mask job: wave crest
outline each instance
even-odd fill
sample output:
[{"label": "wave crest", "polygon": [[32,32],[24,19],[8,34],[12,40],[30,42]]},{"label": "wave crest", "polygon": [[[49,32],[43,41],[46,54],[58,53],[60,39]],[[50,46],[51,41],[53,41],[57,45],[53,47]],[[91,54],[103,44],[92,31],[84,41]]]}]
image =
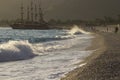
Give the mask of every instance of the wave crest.
[{"label": "wave crest", "polygon": [[73,26],[73,27],[68,33],[72,35],[81,34],[90,34],[90,32],[86,32],[86,31],[80,28],[76,25]]},{"label": "wave crest", "polygon": [[0,47],[0,62],[10,61],[23,60],[33,58],[35,56],[37,55],[33,54],[33,51],[31,47],[31,43],[30,45],[28,41],[9,41],[9,42],[1,44]]}]

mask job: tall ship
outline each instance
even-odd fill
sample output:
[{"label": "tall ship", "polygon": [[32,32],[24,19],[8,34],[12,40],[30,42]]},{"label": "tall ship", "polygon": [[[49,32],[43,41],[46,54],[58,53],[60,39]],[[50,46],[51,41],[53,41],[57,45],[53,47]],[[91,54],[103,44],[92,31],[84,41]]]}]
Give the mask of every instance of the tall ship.
[{"label": "tall ship", "polygon": [[32,3],[34,2],[31,0],[31,2],[29,6],[28,5],[26,9],[23,5],[23,1],[21,4],[21,13],[19,21],[15,22],[9,26],[13,27],[11,28],[14,29],[42,29],[40,30],[45,29],[51,29],[47,22],[46,23],[43,17],[43,12],[41,7],[41,3],[40,0],[37,2]]}]

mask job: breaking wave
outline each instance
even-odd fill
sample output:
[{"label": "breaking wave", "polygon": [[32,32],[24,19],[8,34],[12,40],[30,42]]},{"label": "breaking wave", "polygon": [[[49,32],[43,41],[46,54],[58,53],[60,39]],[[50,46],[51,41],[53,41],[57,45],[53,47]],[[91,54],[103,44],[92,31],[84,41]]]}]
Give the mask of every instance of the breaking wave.
[{"label": "breaking wave", "polygon": [[68,48],[72,46],[70,43],[69,45],[64,43],[68,41],[66,40],[65,42],[57,41],[44,43],[40,43],[34,44],[30,43],[26,40],[27,41],[9,41],[5,43],[0,44],[0,62],[10,61],[23,60],[32,58],[36,56],[37,55],[44,55],[46,51],[47,52],[51,52],[51,51],[63,49]]},{"label": "breaking wave", "polygon": [[[90,55],[93,51],[90,50],[86,51],[85,48],[91,45],[91,38],[93,38],[93,36],[80,31],[79,30],[81,29],[77,28],[74,28],[70,30],[14,30],[10,29],[0,30],[0,62],[5,62],[7,63],[0,63],[0,79],[3,80],[61,80],[59,79],[69,72],[79,67],[86,65],[86,63],[80,64],[79,63],[83,61],[86,57]],[[8,62],[9,61],[16,61],[14,62]],[[18,61],[20,60],[26,60],[24,61]],[[30,59],[28,60],[25,59]]]},{"label": "breaking wave", "polygon": [[31,47],[31,44],[28,43],[28,41],[9,41],[9,42],[1,44],[0,47],[0,62],[10,61],[23,60],[32,58],[37,55],[33,54],[33,51]]},{"label": "breaking wave", "polygon": [[12,61],[23,60],[29,59],[34,57],[38,55],[43,55],[47,53],[45,52],[52,52],[56,50],[61,50],[70,48],[78,44],[79,44],[81,39],[88,39],[92,37],[90,36],[86,36],[88,35],[84,36],[78,35],[77,33],[87,34],[88,32],[83,31],[85,30],[80,29],[76,26],[74,26],[74,28],[69,31],[65,31],[64,34],[60,35],[57,35],[52,38],[44,37],[46,38],[33,38],[33,37],[30,39],[25,40],[23,39],[19,40],[15,40],[11,38],[3,38],[1,39],[0,48],[0,62]]},{"label": "breaking wave", "polygon": [[76,25],[72,26],[74,27],[69,31],[69,34],[73,35],[78,34],[90,34],[90,32],[88,32],[80,28]]}]

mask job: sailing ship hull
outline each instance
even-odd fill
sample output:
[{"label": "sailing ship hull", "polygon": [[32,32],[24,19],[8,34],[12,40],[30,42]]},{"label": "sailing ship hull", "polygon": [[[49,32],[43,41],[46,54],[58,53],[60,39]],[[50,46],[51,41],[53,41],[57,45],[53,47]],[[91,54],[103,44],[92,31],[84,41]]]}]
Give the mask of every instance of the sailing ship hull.
[{"label": "sailing ship hull", "polygon": [[45,24],[14,24],[9,26],[13,27],[11,28],[14,29],[33,29],[44,30],[51,29],[49,25]]}]

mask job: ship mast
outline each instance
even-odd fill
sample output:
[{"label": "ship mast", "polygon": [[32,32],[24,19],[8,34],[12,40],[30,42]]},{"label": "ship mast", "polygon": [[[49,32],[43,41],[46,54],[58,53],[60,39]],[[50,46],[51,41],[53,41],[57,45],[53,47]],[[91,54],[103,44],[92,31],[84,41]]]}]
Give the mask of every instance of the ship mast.
[{"label": "ship mast", "polygon": [[27,20],[29,23],[30,19],[30,16],[29,5],[27,8]]},{"label": "ship mast", "polygon": [[37,10],[37,5],[35,3],[35,13],[34,18],[35,16],[35,21],[37,21],[37,15],[38,17]]},{"label": "ship mast", "polygon": [[25,22],[24,21],[24,12],[23,1],[21,4],[21,23]]},{"label": "ship mast", "polygon": [[[26,14],[27,22],[31,21],[32,24],[34,21],[36,22],[39,21],[39,23],[44,23],[45,22],[43,16],[42,8],[41,8],[41,1],[39,1],[37,6],[37,2],[33,5],[33,1],[31,0],[31,3],[30,6],[27,7],[27,15]],[[23,2],[21,3],[21,23],[23,23],[24,22],[24,7],[23,7]],[[38,6],[38,7],[37,7]]]},{"label": "ship mast", "polygon": [[39,3],[39,22],[42,23],[44,22],[42,9],[41,8],[41,0]]},{"label": "ship mast", "polygon": [[33,22],[34,21],[33,18],[33,2],[31,0],[31,21]]}]

